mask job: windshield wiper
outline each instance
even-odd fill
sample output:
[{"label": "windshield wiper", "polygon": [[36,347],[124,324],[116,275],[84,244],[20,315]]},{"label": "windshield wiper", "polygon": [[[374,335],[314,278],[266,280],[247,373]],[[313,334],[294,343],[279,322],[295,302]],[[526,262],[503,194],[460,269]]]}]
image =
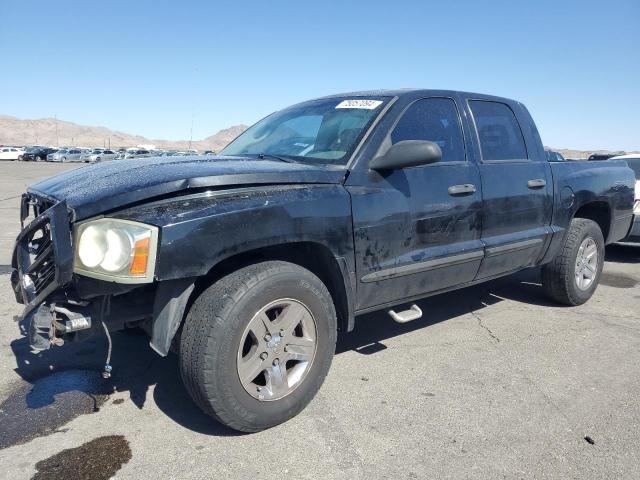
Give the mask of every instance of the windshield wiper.
[{"label": "windshield wiper", "polygon": [[284,158],[280,156],[274,155],[272,154],[260,153],[256,156],[260,159],[271,158],[287,163],[295,163],[293,160]]}]

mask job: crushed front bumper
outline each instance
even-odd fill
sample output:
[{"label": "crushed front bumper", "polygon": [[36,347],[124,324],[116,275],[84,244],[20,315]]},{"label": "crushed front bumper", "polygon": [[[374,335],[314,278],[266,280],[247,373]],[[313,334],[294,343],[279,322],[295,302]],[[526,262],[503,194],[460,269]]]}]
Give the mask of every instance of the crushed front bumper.
[{"label": "crushed front bumper", "polygon": [[35,219],[22,229],[16,240],[13,253],[11,282],[17,301],[25,305],[23,316],[27,315],[41,304],[49,295],[62,286],[70,282],[72,278],[73,262],[69,213],[65,202],[54,203],[26,193],[22,198],[21,209],[21,219],[22,223],[28,217],[32,206]]},{"label": "crushed front bumper", "polygon": [[[69,213],[65,202],[54,202],[49,199],[30,194],[23,194],[21,201],[20,217],[23,228],[16,240],[12,260],[11,282],[17,302],[24,305],[23,317],[29,324],[29,337],[32,348],[41,350],[49,347],[49,342],[53,337],[50,332],[54,327],[53,307],[44,303],[54,293],[72,280],[73,258]],[[33,214],[33,220],[25,226],[24,221]],[[60,324],[61,329],[65,327],[66,321]]]}]

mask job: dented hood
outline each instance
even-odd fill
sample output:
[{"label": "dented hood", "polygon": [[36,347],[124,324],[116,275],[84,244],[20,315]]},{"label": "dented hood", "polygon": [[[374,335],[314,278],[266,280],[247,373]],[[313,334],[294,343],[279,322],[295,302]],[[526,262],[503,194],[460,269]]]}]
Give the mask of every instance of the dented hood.
[{"label": "dented hood", "polygon": [[273,160],[237,157],[190,156],[186,157],[157,157],[109,161],[65,172],[38,183],[29,188],[30,192],[43,195],[59,201],[64,200],[75,213],[75,219],[79,220],[145,200],[191,189],[218,189],[228,187],[248,185],[295,184],[323,184],[340,183],[344,176],[344,169]]}]

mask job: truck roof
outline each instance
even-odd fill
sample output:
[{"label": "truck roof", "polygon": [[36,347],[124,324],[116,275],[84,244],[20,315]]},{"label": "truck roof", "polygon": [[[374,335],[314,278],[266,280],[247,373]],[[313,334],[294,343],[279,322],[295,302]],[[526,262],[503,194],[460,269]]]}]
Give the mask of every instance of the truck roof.
[{"label": "truck roof", "polygon": [[325,96],[314,99],[315,100],[350,96],[354,97],[381,96],[396,96],[400,97],[405,96],[450,96],[459,95],[481,99],[494,100],[505,102],[513,102],[517,100],[485,94],[479,93],[452,90],[432,89],[405,88],[403,89],[387,89],[347,92]]}]

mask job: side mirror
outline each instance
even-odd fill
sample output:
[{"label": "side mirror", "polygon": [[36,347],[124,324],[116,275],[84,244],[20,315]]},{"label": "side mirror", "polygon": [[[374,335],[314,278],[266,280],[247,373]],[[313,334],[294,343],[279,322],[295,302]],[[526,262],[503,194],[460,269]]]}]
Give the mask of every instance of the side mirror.
[{"label": "side mirror", "polygon": [[420,140],[405,140],[392,145],[386,153],[371,160],[369,167],[373,170],[391,170],[404,168],[413,166],[430,164],[438,162],[442,160],[442,153],[440,148],[435,142]]}]

